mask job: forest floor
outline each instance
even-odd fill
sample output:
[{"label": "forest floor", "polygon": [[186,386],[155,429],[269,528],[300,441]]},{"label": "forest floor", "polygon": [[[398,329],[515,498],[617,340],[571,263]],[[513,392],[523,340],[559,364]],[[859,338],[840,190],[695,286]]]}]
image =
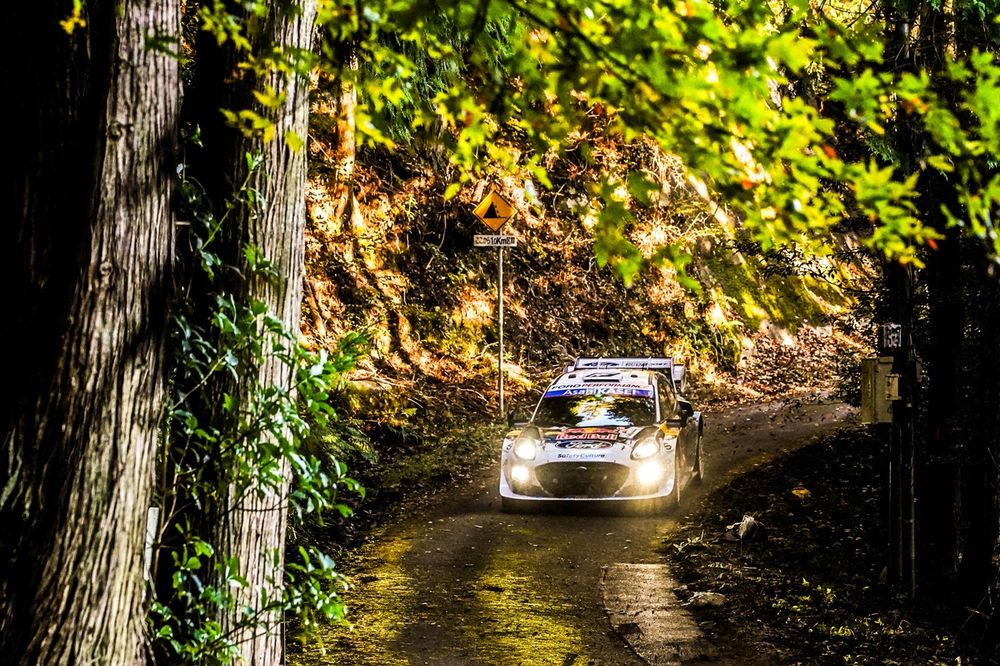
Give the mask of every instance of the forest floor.
[{"label": "forest floor", "polygon": [[[887,510],[887,441],[866,426],[849,426],[815,443],[759,464],[697,499],[676,529],[664,540],[661,550],[682,585],[674,593],[695,616],[702,630],[725,651],[759,653],[762,663],[799,664],[814,663],[919,664],[996,663],[966,656],[976,652],[969,610],[949,606],[947,600],[922,599],[915,605],[886,582],[888,557]],[[708,402],[740,400],[745,385],[752,393],[771,397],[810,396],[827,391],[847,399],[843,387],[855,382],[831,379],[843,373],[843,355],[827,336],[807,332],[792,346],[765,339],[733,388],[707,395]]]},{"label": "forest floor", "polygon": [[674,592],[691,611],[710,640],[726,651],[746,650],[761,655],[761,663],[800,663],[929,664],[985,663],[981,660],[963,661],[957,638],[968,612],[925,600],[915,607],[886,583],[887,537],[881,517],[885,509],[882,485],[883,445],[865,427],[848,427],[814,444],[759,465],[699,499],[661,548],[681,585]]}]

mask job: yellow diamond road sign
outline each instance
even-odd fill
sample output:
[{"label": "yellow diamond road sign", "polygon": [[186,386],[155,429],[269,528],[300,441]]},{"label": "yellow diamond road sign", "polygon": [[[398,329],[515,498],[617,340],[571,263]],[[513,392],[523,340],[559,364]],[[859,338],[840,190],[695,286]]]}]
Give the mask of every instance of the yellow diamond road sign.
[{"label": "yellow diamond road sign", "polygon": [[491,191],[477,206],[473,212],[485,225],[495,232],[499,230],[504,224],[516,214],[514,206],[496,191]]}]

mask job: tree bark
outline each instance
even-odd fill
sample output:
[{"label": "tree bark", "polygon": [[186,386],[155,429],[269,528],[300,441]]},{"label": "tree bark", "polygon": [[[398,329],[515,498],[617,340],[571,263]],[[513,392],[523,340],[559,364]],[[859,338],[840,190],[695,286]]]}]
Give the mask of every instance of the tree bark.
[{"label": "tree bark", "polygon": [[982,432],[989,458],[987,469],[990,494],[989,512],[985,512],[992,520],[992,525],[987,526],[990,539],[990,574],[987,607],[982,610],[990,615],[982,654],[994,658],[1000,653],[1000,564],[1000,463],[1000,414],[996,408],[1000,401],[1000,274],[995,263],[983,263],[979,276],[984,286],[983,295],[980,350],[984,361],[980,369],[982,383],[981,404],[985,404]]},{"label": "tree bark", "polygon": [[0,664],[126,664],[144,661],[144,536],[163,401],[165,323],[173,245],[171,199],[180,99],[179,60],[147,48],[147,36],[180,34],[179,0],[148,0],[126,3],[91,0],[84,7],[85,26],[68,35],[59,25],[70,6],[58,3],[16,3],[8,8],[10,51],[22,55],[3,77],[12,91],[13,121],[8,126],[13,144],[6,157],[19,171],[4,181],[2,245],[10,292],[3,374],[15,385],[14,396],[3,405],[4,450],[0,470],[0,522],[5,528],[0,547]]},{"label": "tree bark", "polygon": [[[290,131],[305,141],[308,131],[308,81],[306,76],[273,72],[265,80],[233,79],[239,54],[207,37],[198,43],[192,103],[186,112],[189,119],[201,126],[205,149],[192,157],[191,166],[221,218],[224,202],[236,200],[238,187],[247,176],[246,154],[263,155],[262,167],[251,176],[250,187],[259,193],[253,204],[234,208],[220,234],[216,250],[226,265],[243,266],[243,248],[253,245],[281,275],[279,283],[262,279],[243,269],[227,287],[241,299],[263,301],[290,331],[298,331],[304,280],[306,149],[293,150],[284,139]],[[283,578],[288,486],[287,466],[282,487],[262,489],[229,486],[224,503],[203,523],[220,556],[239,559],[239,573],[249,584],[237,592],[237,607],[224,611],[219,619],[227,635],[238,645],[242,662],[255,665],[282,664],[284,641],[281,611],[265,609],[264,598],[278,599]],[[248,34],[257,55],[278,49],[310,51],[316,9],[314,0],[274,3],[267,18]],[[275,139],[268,142],[248,138],[222,122],[219,109],[253,109],[275,121]],[[293,369],[273,357],[256,370],[261,385],[292,389]],[[269,84],[285,101],[273,113],[258,107],[250,92]],[[246,622],[246,608],[258,617],[252,622]],[[224,422],[227,416],[217,413],[215,422]],[[239,10],[233,5],[229,10],[239,16]]]}]

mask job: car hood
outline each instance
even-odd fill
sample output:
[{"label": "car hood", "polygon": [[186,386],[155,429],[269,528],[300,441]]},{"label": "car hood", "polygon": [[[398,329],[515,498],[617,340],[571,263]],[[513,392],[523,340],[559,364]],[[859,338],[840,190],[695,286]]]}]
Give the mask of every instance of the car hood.
[{"label": "car hood", "polygon": [[535,435],[541,441],[541,449],[538,461],[578,460],[583,459],[616,459],[630,454],[632,446],[641,438],[657,436],[658,428],[654,426],[635,426],[615,427],[611,426],[593,427],[557,427],[545,428],[529,425],[519,431],[511,432],[508,436],[511,443],[522,432]]}]

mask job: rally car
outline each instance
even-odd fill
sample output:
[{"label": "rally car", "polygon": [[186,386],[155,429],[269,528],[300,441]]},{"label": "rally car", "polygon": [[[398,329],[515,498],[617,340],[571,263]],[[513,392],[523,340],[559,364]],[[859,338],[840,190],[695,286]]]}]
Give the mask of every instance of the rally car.
[{"label": "rally car", "polygon": [[669,358],[579,358],[545,390],[528,423],[513,423],[502,444],[499,490],[503,508],[509,510],[543,502],[612,501],[659,505],[679,503],[684,485],[703,479],[702,417],[682,395],[686,376],[685,367]]}]

